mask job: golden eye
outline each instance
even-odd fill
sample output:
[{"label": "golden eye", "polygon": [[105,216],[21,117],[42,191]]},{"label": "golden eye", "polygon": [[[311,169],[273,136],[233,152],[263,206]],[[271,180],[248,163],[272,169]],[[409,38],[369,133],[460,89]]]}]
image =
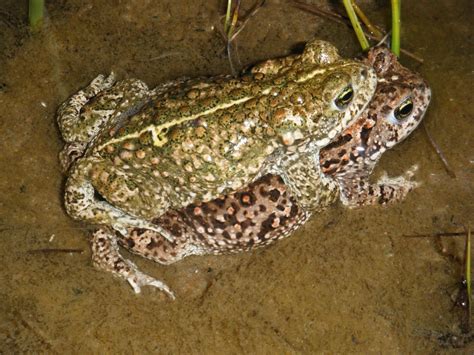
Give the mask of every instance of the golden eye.
[{"label": "golden eye", "polygon": [[350,85],[345,88],[342,91],[337,97],[335,100],[335,105],[340,109],[345,109],[352,100],[354,95],[353,87]]},{"label": "golden eye", "polygon": [[409,116],[413,110],[413,101],[409,98],[408,98],[400,105],[395,109],[394,113],[395,117],[397,120],[401,120]]}]

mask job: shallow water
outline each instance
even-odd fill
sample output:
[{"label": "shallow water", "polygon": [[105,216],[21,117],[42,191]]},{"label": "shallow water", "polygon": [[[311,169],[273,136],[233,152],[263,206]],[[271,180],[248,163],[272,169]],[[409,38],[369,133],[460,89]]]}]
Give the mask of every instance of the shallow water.
[{"label": "shallow water", "polygon": [[[44,31],[31,37],[21,24],[26,15],[25,2],[5,0],[0,12],[0,148],[0,352],[38,351],[63,352],[158,352],[226,353],[399,352],[436,352],[441,348],[434,335],[459,331],[459,313],[452,311],[451,297],[460,277],[460,263],[440,254],[433,238],[406,238],[402,235],[459,231],[459,223],[473,225],[474,199],[474,141],[472,96],[474,51],[473,46],[473,1],[403,1],[402,46],[425,59],[423,66],[405,56],[401,60],[405,65],[422,73],[432,86],[433,100],[424,123],[443,150],[457,177],[449,177],[421,128],[382,159],[377,172],[386,171],[397,176],[416,163],[421,166],[415,178],[423,184],[402,203],[388,208],[372,207],[349,211],[337,205],[313,219],[293,236],[269,248],[234,256],[192,257],[167,268],[128,254],[144,271],[167,282],[179,295],[175,303],[148,287],[137,297],[126,283],[91,267],[87,225],[70,220],[62,207],[63,179],[56,156],[63,145],[55,121],[55,111],[58,105],[99,73],[118,72],[120,77],[138,77],[152,87],[161,82],[181,76],[214,75],[231,71],[216,29],[223,9],[219,1],[58,1],[48,6],[48,24]],[[238,38],[238,51],[243,66],[262,59],[289,54],[314,36],[334,42],[345,56],[358,55],[358,45],[351,30],[290,7],[286,2],[273,0],[251,20]],[[389,7],[385,1],[361,1],[373,21],[387,27],[389,23]],[[462,256],[463,239],[445,239],[443,243],[453,255]],[[45,248],[80,249],[81,253],[33,252]]]}]

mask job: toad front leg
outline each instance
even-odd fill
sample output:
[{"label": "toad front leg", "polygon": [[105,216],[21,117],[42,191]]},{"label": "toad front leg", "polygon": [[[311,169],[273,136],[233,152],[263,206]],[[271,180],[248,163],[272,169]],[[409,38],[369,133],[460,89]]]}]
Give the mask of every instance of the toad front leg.
[{"label": "toad front leg", "polygon": [[281,176],[291,195],[295,198],[299,205],[304,211],[312,213],[328,206],[336,201],[338,197],[338,185],[333,179],[329,178],[322,173],[319,163],[319,150],[311,145],[298,147],[296,152],[290,153],[284,156],[278,164],[271,163],[272,167],[268,169],[271,174]]},{"label": "toad front leg", "polygon": [[341,190],[341,201],[348,207],[353,207],[380,204],[384,205],[402,201],[407,195],[411,191],[421,185],[412,179],[418,167],[414,164],[403,176],[389,178],[385,172],[376,184],[369,183],[369,173],[348,174],[338,178]]},{"label": "toad front leg", "polygon": [[113,129],[143,106],[150,94],[147,85],[140,80],[128,79],[116,82],[115,74],[111,73],[108,77],[101,75],[97,76],[88,86],[74,94],[59,107],[57,117],[59,127],[66,144],[60,155],[60,163],[65,172],[78,157],[82,156],[88,144],[105,127]]}]

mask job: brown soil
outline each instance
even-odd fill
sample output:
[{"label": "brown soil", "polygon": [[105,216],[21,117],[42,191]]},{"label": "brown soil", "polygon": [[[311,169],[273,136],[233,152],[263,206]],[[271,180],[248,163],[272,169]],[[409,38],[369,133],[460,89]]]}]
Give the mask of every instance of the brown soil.
[{"label": "brown soil", "polygon": [[[459,333],[459,312],[453,310],[451,297],[460,279],[461,264],[439,253],[433,238],[404,238],[405,234],[426,234],[459,230],[455,223],[473,224],[474,200],[474,140],[472,99],[473,79],[473,3],[469,0],[450,1],[404,0],[402,45],[425,59],[423,66],[403,56],[402,63],[422,73],[430,83],[435,97],[424,122],[446,155],[458,177],[449,178],[421,129],[383,158],[377,172],[384,170],[397,176],[416,163],[420,164],[416,179],[424,184],[403,203],[386,208],[372,207],[349,211],[338,205],[317,216],[292,237],[263,250],[231,256],[191,257],[167,268],[130,255],[144,271],[168,283],[179,295],[175,303],[151,288],[136,296],[127,284],[91,266],[87,226],[70,220],[62,207],[63,178],[56,158],[62,144],[55,120],[55,110],[61,102],[100,73],[118,72],[121,77],[137,77],[152,86],[174,77],[225,74],[230,70],[223,48],[224,43],[216,31],[223,8],[222,1],[123,1],[75,0],[50,2],[45,30],[32,36],[23,24],[26,18],[26,1],[4,0],[0,13],[0,352],[102,353],[106,352],[213,353],[394,353],[451,351],[435,339],[438,334]],[[284,1],[271,0],[248,24],[237,41],[243,66],[262,59],[286,55],[314,36],[334,42],[345,56],[357,55],[358,44],[351,30],[292,8]],[[372,20],[389,27],[389,2],[362,2]],[[40,248],[79,248],[83,253],[31,253]],[[463,239],[443,240],[455,255],[462,255]],[[461,351],[473,351],[468,343]]]}]

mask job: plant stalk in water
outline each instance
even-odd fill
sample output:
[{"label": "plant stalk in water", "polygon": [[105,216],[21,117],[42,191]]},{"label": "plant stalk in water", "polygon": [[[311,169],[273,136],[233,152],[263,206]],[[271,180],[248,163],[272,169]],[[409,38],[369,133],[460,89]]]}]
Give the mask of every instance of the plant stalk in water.
[{"label": "plant stalk in water", "polygon": [[35,30],[39,29],[42,26],[44,14],[44,0],[29,0],[29,23],[32,29]]},{"label": "plant stalk in water", "polygon": [[224,32],[227,34],[229,29],[230,23],[230,17],[232,5],[232,0],[228,0],[227,3],[227,8],[226,12],[224,28]]},{"label": "plant stalk in water", "polygon": [[352,25],[361,46],[363,51],[365,51],[369,49],[369,44],[366,38],[357,16],[352,5],[352,1],[350,0],[343,0],[343,3]]},{"label": "plant stalk in water", "polygon": [[391,0],[392,14],[392,28],[391,45],[391,49],[394,54],[398,57],[400,56],[400,30],[401,22],[400,18],[401,6],[401,0]]}]

